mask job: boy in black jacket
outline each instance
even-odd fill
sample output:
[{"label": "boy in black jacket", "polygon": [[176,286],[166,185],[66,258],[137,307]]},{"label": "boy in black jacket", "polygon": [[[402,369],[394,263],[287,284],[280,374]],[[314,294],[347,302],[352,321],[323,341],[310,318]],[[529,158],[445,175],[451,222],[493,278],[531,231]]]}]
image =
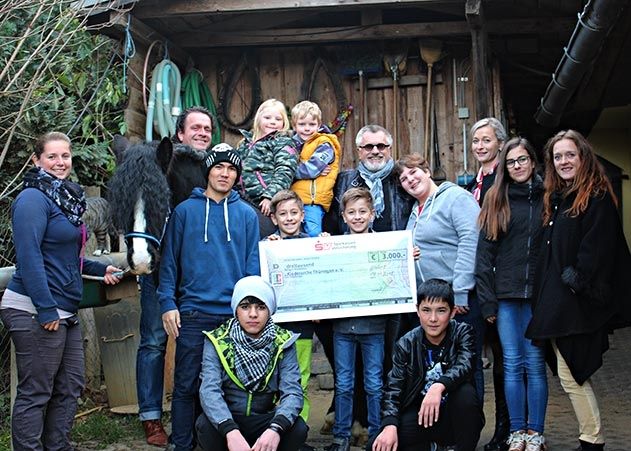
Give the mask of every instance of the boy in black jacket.
[{"label": "boy in black jacket", "polygon": [[484,417],[472,382],[475,357],[474,334],[470,325],[452,320],[454,313],[454,297],[452,288],[447,282],[437,279],[430,279],[420,285],[417,294],[417,312],[421,324],[397,341],[393,355],[393,366],[388,376],[382,403],[381,432],[369,441],[366,451],[411,451],[431,442],[436,442],[442,445],[456,443],[451,448],[458,451],[474,451],[484,424]]}]

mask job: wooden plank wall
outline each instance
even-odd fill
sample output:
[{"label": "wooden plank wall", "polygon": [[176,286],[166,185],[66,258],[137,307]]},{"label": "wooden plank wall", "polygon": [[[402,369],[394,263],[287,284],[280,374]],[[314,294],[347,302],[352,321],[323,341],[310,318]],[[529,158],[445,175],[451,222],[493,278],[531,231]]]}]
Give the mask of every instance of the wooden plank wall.
[{"label": "wooden plank wall", "polygon": [[[435,103],[440,160],[449,180],[454,180],[463,170],[463,152],[462,120],[458,118],[458,108],[464,106],[469,109],[470,117],[464,121],[467,131],[476,119],[473,87],[470,74],[468,82],[464,83],[464,105],[454,105],[453,61],[455,57],[458,68],[467,66],[460,63],[468,56],[468,49],[453,49],[445,48],[443,59],[434,66],[435,79],[440,80],[433,88],[432,95]],[[314,57],[313,49],[306,47],[256,48],[256,56],[260,79],[262,100],[273,97],[282,101],[290,108],[301,100],[301,88],[306,68],[311,64]],[[426,84],[414,86],[400,87],[398,109],[399,137],[395,144],[400,155],[413,151],[422,152],[424,136],[425,100],[427,93]],[[345,169],[357,166],[354,136],[363,125],[358,76],[343,75],[341,79],[346,98],[355,108],[341,142],[344,151],[342,164]],[[216,103],[220,89],[239,59],[240,51],[195,54],[197,66],[204,75]],[[144,136],[144,110],[140,88],[146,49],[138,49],[137,55],[131,60],[130,67],[138,76],[129,76],[130,98],[126,119],[128,123],[130,136]],[[383,125],[392,132],[394,127],[393,90],[391,86],[368,90],[367,99],[368,122]],[[338,112],[334,90],[330,80],[320,70],[313,99],[322,109],[325,122],[332,120]],[[242,78],[237,84],[229,114],[236,121],[244,117],[248,108],[251,94],[249,82]],[[496,62],[489,70],[489,76],[492,81],[489,103],[498,117],[502,117],[501,87],[499,81],[499,67]],[[425,74],[426,66],[420,62],[418,47],[410,50],[407,65],[407,75]],[[234,146],[241,139],[238,134],[222,129],[222,139]],[[346,66],[346,74],[358,64],[341,59],[338,66]],[[373,79],[390,77],[382,67],[381,74],[371,75]],[[158,60],[155,50],[152,54],[149,73]],[[477,167],[469,155],[469,172],[473,173]],[[328,52],[333,53],[336,48],[330,48]]]}]

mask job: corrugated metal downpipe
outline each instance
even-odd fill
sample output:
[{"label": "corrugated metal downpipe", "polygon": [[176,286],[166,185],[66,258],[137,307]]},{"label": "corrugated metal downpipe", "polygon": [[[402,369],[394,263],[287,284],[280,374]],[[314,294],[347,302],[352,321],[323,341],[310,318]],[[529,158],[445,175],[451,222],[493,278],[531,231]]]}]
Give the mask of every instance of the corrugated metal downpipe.
[{"label": "corrugated metal downpipe", "polygon": [[539,108],[534,116],[537,123],[544,126],[554,127],[558,125],[567,104],[587,71],[595,60],[607,35],[613,27],[622,10],[630,0],[593,0],[588,2],[583,11],[578,16],[578,22],[555,72],[552,76],[552,80],[541,100]]}]

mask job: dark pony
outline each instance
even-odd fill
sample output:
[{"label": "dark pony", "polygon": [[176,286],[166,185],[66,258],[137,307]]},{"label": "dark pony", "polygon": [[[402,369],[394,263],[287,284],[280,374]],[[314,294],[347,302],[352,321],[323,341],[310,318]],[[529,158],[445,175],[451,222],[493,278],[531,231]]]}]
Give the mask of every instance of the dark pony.
[{"label": "dark pony", "polygon": [[206,181],[203,160],[206,156],[206,152],[196,152],[188,146],[181,144],[173,145],[170,139],[166,138],[159,143],[140,143],[132,145],[124,138],[116,137],[113,146],[119,163],[109,184],[109,197],[114,225],[125,233],[125,239],[127,246],[127,260],[132,272],[136,274],[148,274],[157,270],[162,236],[171,210],[177,204],[188,197],[194,187],[205,187]]}]

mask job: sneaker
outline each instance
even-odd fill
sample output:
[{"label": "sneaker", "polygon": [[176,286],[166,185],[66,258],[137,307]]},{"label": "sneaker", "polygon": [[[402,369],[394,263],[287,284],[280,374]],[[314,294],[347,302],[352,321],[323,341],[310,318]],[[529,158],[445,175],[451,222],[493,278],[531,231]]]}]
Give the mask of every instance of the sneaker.
[{"label": "sneaker", "polygon": [[545,451],[547,448],[545,444],[545,439],[542,434],[537,433],[532,434],[526,434],[525,436],[526,444],[525,451]]},{"label": "sneaker", "polygon": [[526,447],[526,435],[525,431],[517,431],[511,432],[507,441],[508,447],[508,451],[525,451]]},{"label": "sneaker", "polygon": [[324,448],[324,451],[350,451],[350,443],[349,438],[334,438],[333,442],[329,445]]},{"label": "sneaker", "polygon": [[158,446],[163,447],[167,445],[168,441],[168,437],[166,433],[160,419],[150,420],[142,421],[143,428],[145,433],[146,441],[149,445]]}]

